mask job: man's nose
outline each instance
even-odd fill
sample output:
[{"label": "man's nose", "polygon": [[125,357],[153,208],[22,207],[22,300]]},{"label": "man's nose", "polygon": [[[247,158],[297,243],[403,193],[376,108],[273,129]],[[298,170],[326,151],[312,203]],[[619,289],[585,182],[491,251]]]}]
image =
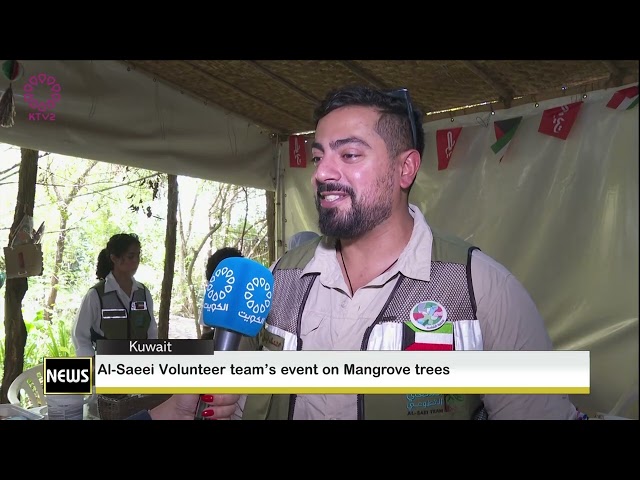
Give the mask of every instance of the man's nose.
[{"label": "man's nose", "polygon": [[325,155],[319,163],[315,170],[314,177],[315,180],[320,183],[324,183],[330,181],[337,181],[341,178],[341,174],[338,163],[336,160],[335,155]]}]

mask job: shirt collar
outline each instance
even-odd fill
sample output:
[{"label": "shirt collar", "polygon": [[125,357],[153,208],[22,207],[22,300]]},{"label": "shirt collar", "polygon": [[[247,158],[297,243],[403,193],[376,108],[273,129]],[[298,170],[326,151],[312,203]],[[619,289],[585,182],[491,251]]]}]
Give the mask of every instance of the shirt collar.
[{"label": "shirt collar", "polygon": [[408,243],[399,258],[397,265],[397,270],[407,277],[423,281],[430,281],[433,235],[431,229],[427,223],[424,216],[417,206],[409,204],[409,212],[414,220],[414,224],[412,234]]},{"label": "shirt collar", "polygon": [[[423,214],[415,205],[409,204],[409,212],[414,220],[412,233],[409,241],[400,255],[397,262],[374,282],[368,285],[380,285],[385,283],[399,272],[406,277],[429,282],[430,276],[433,234]],[[311,273],[320,273],[320,282],[329,287],[341,287],[345,284],[340,265],[336,257],[336,238],[325,238],[318,244],[313,258],[304,268],[300,276]]]},{"label": "shirt collar", "polygon": [[[105,277],[105,287],[104,289],[105,293],[118,290],[122,291],[117,281],[111,272]],[[133,278],[133,284],[132,293],[141,288],[141,284]]]}]

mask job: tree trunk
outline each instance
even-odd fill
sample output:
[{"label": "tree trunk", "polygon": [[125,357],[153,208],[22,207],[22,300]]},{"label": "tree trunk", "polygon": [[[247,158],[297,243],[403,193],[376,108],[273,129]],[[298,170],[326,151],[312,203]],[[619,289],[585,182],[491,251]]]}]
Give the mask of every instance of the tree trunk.
[{"label": "tree trunk", "polygon": [[[51,181],[60,215],[60,232],[56,247],[56,258],[51,279],[51,288],[47,303],[45,307],[43,316],[45,320],[51,321],[53,317],[53,311],[55,307],[57,296],[59,280],[59,274],[62,269],[62,264],[64,256],[67,223],[69,219],[69,207],[71,203],[76,197],[81,189],[85,184],[90,171],[99,163],[96,161],[91,161],[85,170],[76,180],[72,189],[66,197],[63,196],[56,185],[55,181]],[[48,181],[52,179],[51,172],[48,167],[47,172],[49,174]]]},{"label": "tree trunk", "polygon": [[270,266],[276,261],[275,246],[275,223],[276,219],[275,206],[275,192],[270,191],[266,191],[266,211],[267,231],[268,253],[268,260]]},{"label": "tree trunk", "polygon": [[56,302],[58,289],[57,286],[59,283],[59,276],[62,265],[65,244],[67,220],[67,216],[62,214],[60,222],[60,231],[56,246],[56,253],[55,262],[51,278],[51,288],[44,313],[43,318],[48,321],[51,321],[53,316],[53,311]]},{"label": "tree trunk", "polygon": [[[8,403],[7,391],[11,383],[22,373],[24,364],[24,351],[26,343],[27,333],[22,313],[22,301],[28,289],[28,278],[13,278],[6,281],[5,292],[5,317],[4,321],[5,329],[5,348],[4,371],[2,381],[0,385],[0,403]],[[24,215],[33,216],[37,175],[38,151],[21,148],[21,161],[19,173],[19,184],[15,214],[10,236],[10,241],[19,224]]]},{"label": "tree trunk", "polygon": [[178,184],[177,176],[169,174],[168,177],[168,200],[166,230],[165,245],[165,256],[164,273],[162,285],[160,305],[158,319],[158,337],[162,339],[167,339],[169,332],[169,320],[173,281],[174,277],[177,237]]}]

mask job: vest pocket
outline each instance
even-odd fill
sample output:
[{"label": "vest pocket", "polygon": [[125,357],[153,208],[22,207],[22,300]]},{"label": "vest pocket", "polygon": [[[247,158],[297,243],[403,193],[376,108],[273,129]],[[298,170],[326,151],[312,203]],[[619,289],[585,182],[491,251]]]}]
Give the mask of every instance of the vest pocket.
[{"label": "vest pocket", "polygon": [[128,339],[128,322],[127,318],[103,318],[100,327],[106,339]]},{"label": "vest pocket", "polygon": [[133,339],[146,339],[149,326],[151,321],[149,313],[147,310],[138,311],[132,310],[130,313],[131,331],[131,335]]},{"label": "vest pocket", "polygon": [[303,338],[312,332],[318,329],[323,322],[328,318],[327,315],[313,312],[309,312],[305,313],[302,319],[300,330],[301,337]]},{"label": "vest pocket", "polygon": [[471,420],[474,412],[480,404],[480,398],[476,395],[423,394],[408,394],[404,395],[364,395],[365,409],[365,419],[396,420]]},{"label": "vest pocket", "polygon": [[282,351],[284,347],[285,342],[283,337],[275,334],[265,329],[262,336],[262,344],[263,350],[278,351]]}]

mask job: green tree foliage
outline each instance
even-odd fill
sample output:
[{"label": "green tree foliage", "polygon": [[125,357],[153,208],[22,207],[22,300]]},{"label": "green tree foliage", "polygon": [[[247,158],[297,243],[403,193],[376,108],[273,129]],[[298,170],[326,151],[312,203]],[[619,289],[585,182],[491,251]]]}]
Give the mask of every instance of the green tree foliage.
[{"label": "green tree foliage", "polygon": [[[142,243],[142,260],[135,278],[148,286],[153,296],[157,317],[165,254],[166,187],[165,174],[100,162],[91,168],[89,160],[45,154],[39,163],[39,172],[33,220],[36,228],[44,220],[46,229],[42,239],[44,270],[43,276],[29,278],[29,288],[23,302],[24,318],[30,319],[24,369],[41,361],[44,356],[75,355],[70,339],[71,327],[83,296],[96,281],[95,270],[98,254],[113,234],[124,232],[137,233]],[[182,240],[179,231],[171,314],[196,319],[196,314],[188,292],[192,289],[200,306],[204,289],[204,272],[208,256],[218,248],[229,246],[240,247],[245,255],[268,265],[264,191],[249,189],[186,177],[179,177],[180,213],[185,234]],[[19,148],[0,144],[0,229],[6,245],[15,207],[18,169],[12,167],[19,159]],[[64,249],[57,276],[55,305],[51,312],[52,323],[41,318],[51,290],[61,223],[64,224]],[[3,362],[4,336],[4,302],[0,302],[0,369]],[[192,285],[185,284],[184,268],[193,260]],[[213,233],[208,234],[217,221],[221,224]],[[63,204],[70,193],[74,193],[73,200]],[[181,259],[181,247],[187,254]],[[220,195],[226,189],[228,196]]]}]

